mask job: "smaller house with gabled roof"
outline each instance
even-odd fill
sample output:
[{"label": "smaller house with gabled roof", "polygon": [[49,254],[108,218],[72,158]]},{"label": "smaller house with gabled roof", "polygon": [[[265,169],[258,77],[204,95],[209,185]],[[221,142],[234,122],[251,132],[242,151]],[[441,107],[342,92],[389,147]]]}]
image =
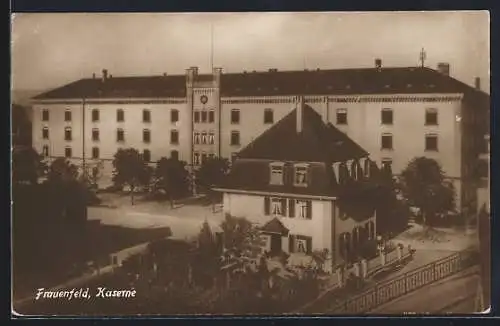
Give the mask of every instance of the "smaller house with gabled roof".
[{"label": "smaller house with gabled roof", "polygon": [[369,159],[369,154],[355,142],[331,124],[324,122],[322,116],[309,106],[304,104],[302,97],[297,97],[293,111],[239,152],[226,182],[215,190],[223,193],[223,212],[238,217],[244,217],[258,225],[262,233],[267,239],[266,249],[272,255],[286,252],[295,255],[308,255],[317,250],[328,249],[332,263],[327,265],[332,266],[357,259],[367,247],[376,245],[376,201],[378,168],[374,162]]}]

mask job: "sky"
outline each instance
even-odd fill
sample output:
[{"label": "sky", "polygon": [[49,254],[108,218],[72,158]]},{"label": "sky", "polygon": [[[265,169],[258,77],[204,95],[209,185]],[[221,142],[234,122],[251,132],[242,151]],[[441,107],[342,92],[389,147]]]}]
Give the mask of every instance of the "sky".
[{"label": "sky", "polygon": [[103,68],[115,77],[172,74],[184,74],[187,67],[198,66],[201,73],[210,72],[212,52],[214,67],[222,67],[224,72],[259,71],[275,68],[279,70],[354,68],[374,66],[375,57],[382,59],[382,66],[419,66],[419,53],[423,47],[426,53],[425,66],[435,68],[438,62],[449,62],[451,76],[473,86],[475,77],[481,77],[481,88],[489,93],[489,68],[490,54],[489,15],[487,11],[461,11],[455,12],[411,12],[277,13],[114,13],[30,13],[14,14],[12,18],[12,90],[45,90],[58,87],[81,78],[91,78],[92,74],[100,75]]}]

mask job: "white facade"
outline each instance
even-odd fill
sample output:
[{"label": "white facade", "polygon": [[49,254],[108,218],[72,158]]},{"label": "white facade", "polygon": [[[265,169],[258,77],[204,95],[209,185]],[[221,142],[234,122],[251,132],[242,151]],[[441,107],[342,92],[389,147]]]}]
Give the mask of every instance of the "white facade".
[{"label": "white facade", "polygon": [[[299,217],[291,217],[278,216],[279,220],[289,231],[291,235],[307,236],[312,238],[312,251],[326,249],[332,254],[334,264],[342,263],[342,258],[337,249],[339,245],[339,236],[343,233],[350,233],[352,237],[354,228],[359,227],[365,227],[367,223],[371,222],[375,225],[375,215],[359,223],[350,217],[343,219],[339,218],[339,210],[336,204],[336,198],[324,198],[300,196],[295,199],[311,200],[312,204],[312,210],[311,219],[307,219]],[[266,215],[264,208],[264,198],[274,196],[272,194],[233,193],[225,192],[223,198],[223,207],[224,213],[237,217],[245,218],[260,227],[275,217],[275,215]],[[283,236],[282,241],[282,250],[289,253],[289,238]],[[284,194],[273,194],[282,198]],[[270,245],[268,239],[267,247],[268,251]],[[291,194],[286,198],[294,198]],[[375,228],[373,233],[376,234]]]},{"label": "white facade", "polygon": [[[83,159],[83,145],[85,141],[85,159],[91,159],[93,146],[99,148],[99,157],[108,165],[117,149],[128,147],[150,151],[152,161],[171,156],[172,151],[177,151],[179,158],[191,165],[201,163],[201,156],[217,155],[230,159],[235,154],[293,110],[295,94],[283,96],[222,97],[220,87],[221,69],[216,67],[212,73],[212,80],[196,80],[197,68],[189,68],[186,74],[186,98],[156,98],[146,99],[132,98],[100,99],[83,99],[36,101],[33,110],[33,145],[37,151],[42,152],[44,145],[49,147],[49,155],[53,157],[64,157],[66,147],[72,147],[72,158]],[[391,162],[393,174],[399,174],[413,157],[422,156],[432,158],[440,163],[446,176],[453,181],[457,194],[457,207],[464,196],[462,189],[462,179],[467,172],[469,163],[464,160],[464,143],[463,94],[416,94],[359,95],[334,96],[330,95],[305,96],[304,102],[322,114],[325,120],[330,122],[369,152],[372,159],[379,165],[383,162]],[[437,111],[437,124],[427,126],[425,122],[427,110]],[[388,109],[392,112],[393,124],[381,124],[381,112]],[[426,136],[437,137],[437,150],[425,149]],[[382,135],[392,135],[392,149],[382,149]],[[151,142],[146,144],[142,139],[143,129],[151,129]],[[72,141],[64,141],[64,127],[72,127]],[[151,110],[151,123],[142,122],[143,109]],[[338,123],[336,114],[341,111],[346,112],[347,124]],[[116,142],[117,128],[123,128],[126,141]],[[179,131],[179,144],[171,144],[170,138],[173,130]],[[98,109],[100,113],[100,122],[91,122],[92,109]],[[97,143],[92,141],[92,128],[100,129],[100,139]],[[124,109],[125,122],[116,122],[117,109]],[[264,113],[267,109],[271,111],[273,123],[264,123]],[[201,115],[204,110],[207,117],[207,122],[195,121],[195,112]],[[50,110],[50,120],[46,122],[41,120],[43,108]],[[171,110],[179,110],[179,122],[171,122]],[[239,122],[234,124],[230,119],[233,109],[239,112]],[[64,122],[64,112],[68,108],[72,113],[72,122]],[[201,142],[202,133],[213,134],[213,141]],[[42,127],[49,127],[49,139],[42,139]],[[232,145],[230,136],[238,133],[239,142]],[[208,122],[208,113],[213,110],[213,122]],[[83,106],[85,110],[85,123],[82,119]],[[196,142],[196,134],[200,135],[200,141]],[[81,133],[85,127],[85,136]],[[206,102],[201,101],[206,95]]]}]

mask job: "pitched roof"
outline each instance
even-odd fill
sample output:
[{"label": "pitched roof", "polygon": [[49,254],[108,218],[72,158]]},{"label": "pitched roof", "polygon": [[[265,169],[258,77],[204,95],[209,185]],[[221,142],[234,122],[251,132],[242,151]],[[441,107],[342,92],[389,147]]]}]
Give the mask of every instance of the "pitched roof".
[{"label": "pitched roof", "polygon": [[313,162],[335,162],[346,161],[350,159],[357,159],[368,155],[367,152],[345,134],[340,131],[330,123],[326,124],[323,122],[322,118],[314,109],[305,104],[302,109],[302,131],[298,133],[296,127],[297,109],[294,110],[261,135],[237,154],[238,158],[264,159],[282,161]]},{"label": "pitched roof", "polygon": [[260,230],[264,232],[280,234],[280,235],[287,236],[289,232],[289,229],[285,227],[281,221],[277,218],[275,217],[264,225],[262,226]]},{"label": "pitched roof", "polygon": [[[403,67],[389,68],[336,69],[303,71],[277,71],[221,74],[221,96],[226,97],[249,96],[272,96],[301,94],[306,95],[313,95],[386,94],[447,93],[462,93],[476,90],[471,87],[449,76],[444,75],[433,69],[416,67]],[[186,75],[169,75],[167,76],[120,77],[109,78],[104,82],[98,78],[82,79],[36,96],[34,99],[98,98],[135,97],[139,98],[152,97],[186,97]],[[196,79],[202,81],[211,80],[211,75],[205,74],[199,74]]]}]

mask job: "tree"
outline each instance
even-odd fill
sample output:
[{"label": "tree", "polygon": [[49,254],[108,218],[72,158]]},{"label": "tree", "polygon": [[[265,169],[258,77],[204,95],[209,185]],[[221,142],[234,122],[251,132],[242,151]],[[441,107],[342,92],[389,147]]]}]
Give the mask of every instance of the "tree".
[{"label": "tree", "polygon": [[218,157],[210,158],[203,161],[201,166],[196,173],[196,185],[200,188],[202,192],[208,193],[208,194],[212,199],[215,193],[211,189],[214,185],[219,185],[224,182],[225,179],[229,172],[230,164],[227,159]]},{"label": "tree", "polygon": [[186,162],[171,158],[162,157],[157,163],[155,171],[155,178],[156,176],[155,187],[156,190],[162,190],[167,195],[173,207],[173,200],[185,196],[189,193],[189,173],[186,168]]},{"label": "tree", "polygon": [[17,184],[22,183],[37,184],[40,176],[44,174],[44,173],[47,168],[47,166],[43,160],[43,157],[32,148],[30,147],[14,147],[12,153],[12,177],[13,183]]},{"label": "tree", "polygon": [[194,270],[197,274],[197,278],[203,286],[214,285],[214,279],[220,271],[221,265],[221,254],[218,247],[215,236],[208,222],[205,220],[198,235],[196,253],[193,261],[195,264]]},{"label": "tree", "polygon": [[445,213],[454,209],[455,204],[454,200],[455,196],[453,185],[445,180],[445,176],[440,166],[435,160],[424,157],[417,157],[410,161],[407,167],[402,171],[401,180],[402,193],[411,206],[418,207],[422,214],[422,221],[425,227],[429,223],[434,222],[436,216],[441,213]]},{"label": "tree", "polygon": [[263,253],[263,249],[264,242],[258,229],[250,222],[247,219],[243,218],[234,217],[230,215],[226,215],[225,220],[221,223],[221,227],[223,234],[223,243],[224,251],[223,256],[224,268],[233,270],[233,272],[246,272]]},{"label": "tree", "polygon": [[114,171],[112,180],[115,185],[121,187],[125,185],[129,186],[130,197],[132,205],[134,205],[134,192],[138,186],[144,186],[149,184],[151,177],[151,170],[147,165],[142,156],[136,149],[130,148],[126,149],[119,149],[114,156],[113,163]]},{"label": "tree", "polygon": [[57,158],[50,165],[47,177],[47,181],[50,183],[59,183],[69,181],[77,180],[78,176],[78,170],[77,166],[73,164],[68,160],[64,158]]}]

